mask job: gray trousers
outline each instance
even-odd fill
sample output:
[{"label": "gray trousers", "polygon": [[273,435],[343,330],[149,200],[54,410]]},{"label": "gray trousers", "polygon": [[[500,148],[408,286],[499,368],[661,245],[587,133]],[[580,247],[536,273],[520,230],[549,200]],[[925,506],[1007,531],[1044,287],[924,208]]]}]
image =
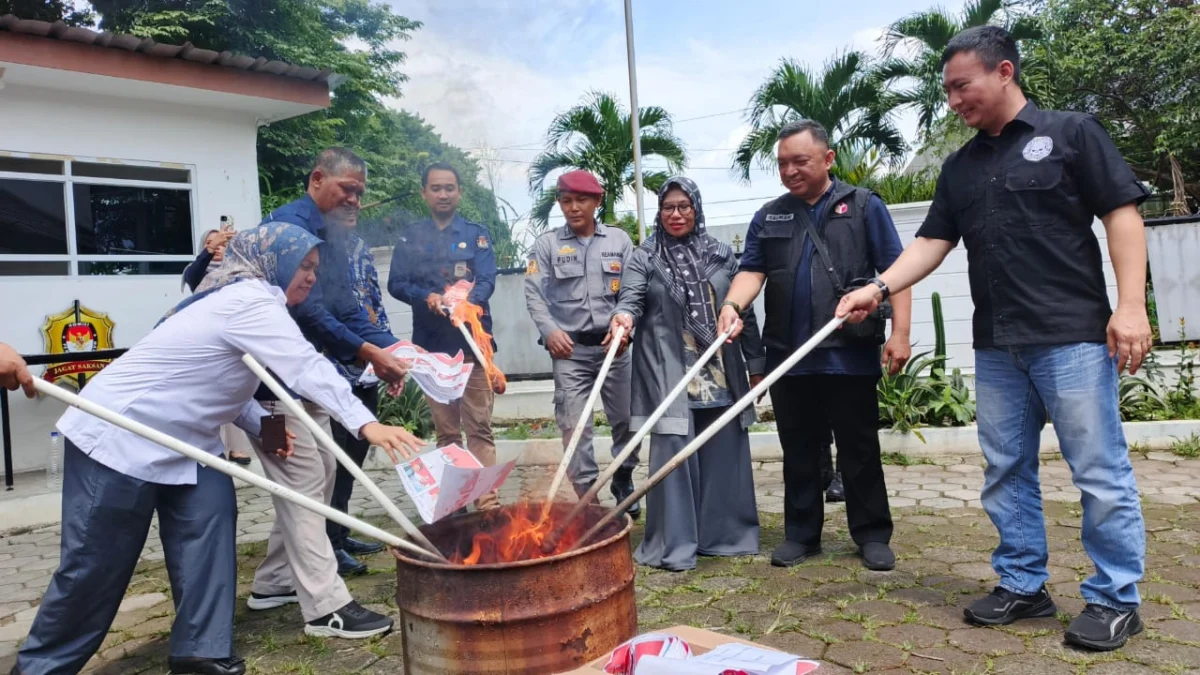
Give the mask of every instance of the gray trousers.
[{"label": "gray trousers", "polygon": [[65,442],[60,563],[51,580],[27,638],[18,655],[15,672],[25,675],[72,675],[79,673],[105,640],[146,542],[153,514],[157,513],[176,615],[170,634],[170,654],[175,657],[226,658],[233,655],[233,629],[236,592],[236,502],[232,478],[215,470],[198,466],[196,485],[161,485],[126,476],[90,458],[69,441]]},{"label": "gray trousers", "polygon": [[[269,537],[266,557],[256,570],[252,591],[261,594],[275,595],[294,591],[298,597],[302,615],[306,622],[320,618],[348,604],[352,598],[344,582],[337,572],[337,563],[326,529],[326,521],[323,516],[279,497],[272,497],[276,521]],[[280,402],[263,402],[268,412],[285,415],[286,429],[295,434],[293,455],[286,459],[278,458],[273,451],[265,452],[258,440],[251,438],[252,445],[259,458],[267,478],[326,505],[332,497],[338,463],[332,454],[320,447],[315,437],[301,421]],[[304,403],[305,411],[329,433],[330,417],[316,404]]]},{"label": "gray trousers", "polygon": [[[556,422],[563,435],[563,445],[565,450],[597,378],[606,355],[606,348],[576,345],[569,359],[552,359],[555,390],[554,398]],[[631,352],[627,351],[614,359],[602,388],[600,397],[612,431],[612,456],[617,457],[635,433],[630,427],[631,371]],[[588,488],[596,479],[599,472],[594,455],[593,440],[593,419],[589,414],[574,455],[568,467],[568,476],[577,487]],[[622,466],[631,470],[638,465],[639,453],[636,449]]]}]

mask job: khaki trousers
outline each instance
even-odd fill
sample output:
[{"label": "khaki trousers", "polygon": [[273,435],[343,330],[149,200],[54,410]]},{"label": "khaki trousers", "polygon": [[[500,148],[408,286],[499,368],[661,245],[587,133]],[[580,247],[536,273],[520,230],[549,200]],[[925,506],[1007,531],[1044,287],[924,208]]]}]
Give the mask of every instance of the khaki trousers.
[{"label": "khaki trousers", "polygon": [[[304,620],[308,622],[324,616],[348,604],[352,598],[344,582],[337,572],[337,562],[327,534],[325,517],[279,497],[273,497],[275,524],[269,538],[266,557],[256,570],[252,591],[261,594],[281,594],[296,591]],[[331,502],[338,460],[321,446],[307,427],[280,402],[262,402],[269,413],[285,415],[287,429],[295,434],[293,455],[286,459],[278,458],[273,451],[264,452],[259,439],[250,438],[267,478],[323,504]],[[303,402],[306,412],[328,433],[330,429],[330,416],[315,404]]]},{"label": "khaki trousers", "polygon": [[[487,380],[485,369],[481,364],[475,363],[462,398],[447,404],[441,404],[426,396],[426,400],[430,408],[437,437],[437,447],[443,447],[453,443],[463,445],[464,431],[466,436],[466,449],[479,459],[483,466],[493,466],[496,462],[496,450],[491,422],[494,399],[494,394]],[[475,504],[478,509],[492,508],[500,504],[496,492],[491,492],[481,497]]]}]

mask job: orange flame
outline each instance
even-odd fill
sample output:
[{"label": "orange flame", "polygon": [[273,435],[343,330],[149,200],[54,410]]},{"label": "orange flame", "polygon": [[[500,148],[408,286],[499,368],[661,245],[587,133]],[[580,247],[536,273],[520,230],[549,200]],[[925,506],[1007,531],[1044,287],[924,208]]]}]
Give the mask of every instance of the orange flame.
[{"label": "orange flame", "polygon": [[582,534],[585,523],[583,518],[576,518],[559,539],[551,552],[544,552],[540,547],[553,530],[558,519],[565,516],[564,505],[555,504],[555,508],[547,510],[526,500],[518,503],[487,512],[487,516],[481,527],[471,538],[468,553],[463,552],[467,547],[467,541],[461,541],[459,549],[448,558],[452,563],[466,565],[490,564],[537,559],[560,554],[570,549]]},{"label": "orange flame", "polygon": [[485,369],[489,385],[494,392],[503,393],[506,389],[506,377],[494,364],[493,358],[494,354],[491,337],[482,327],[483,308],[463,299],[453,305],[451,312],[451,319],[455,326],[468,325],[471,335],[485,361],[482,365]]}]

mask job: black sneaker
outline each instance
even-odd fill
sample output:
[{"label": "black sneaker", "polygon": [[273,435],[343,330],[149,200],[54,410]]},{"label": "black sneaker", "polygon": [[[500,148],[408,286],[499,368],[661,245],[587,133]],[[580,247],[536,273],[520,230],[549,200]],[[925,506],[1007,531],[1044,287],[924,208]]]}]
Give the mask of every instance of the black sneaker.
[{"label": "black sneaker", "polygon": [[1136,609],[1123,612],[1101,605],[1088,603],[1080,615],[1071,622],[1066,631],[1064,637],[1067,643],[1095,650],[1104,651],[1114,650],[1124,645],[1128,638],[1141,632],[1144,626]]},{"label": "black sneaker", "polygon": [[309,635],[324,637],[337,637],[347,639],[362,639],[389,632],[393,627],[393,619],[366,609],[353,600],[344,607],[328,615],[307,623],[303,632]]},{"label": "black sneaker", "polygon": [[375,554],[383,550],[383,545],[379,543],[369,543],[360,541],[350,537],[346,537],[341,548],[348,553],[355,556]]},{"label": "black sneaker", "polygon": [[785,541],[773,551],[771,559],[771,565],[779,567],[789,567],[803,562],[808,558],[818,554],[822,551],[820,547],[810,547],[791,541]]},{"label": "black sneaker", "polygon": [[1057,609],[1044,585],[1038,592],[1032,595],[1022,595],[997,587],[987,596],[973,603],[962,611],[967,620],[978,625],[1007,625],[1019,619],[1049,617],[1056,615]]},{"label": "black sneaker", "polygon": [[280,594],[261,594],[252,592],[246,603],[250,609],[258,611],[272,609],[299,602],[298,597],[294,590]]},{"label": "black sneaker", "polygon": [[[618,504],[632,495],[635,489],[631,469],[621,468],[614,475],[610,484],[610,491]],[[626,511],[633,520],[637,520],[641,514],[640,500],[631,505]]]},{"label": "black sneaker", "polygon": [[844,487],[841,473],[837,471],[834,475],[826,490],[826,502],[830,503],[845,502],[845,497]]}]

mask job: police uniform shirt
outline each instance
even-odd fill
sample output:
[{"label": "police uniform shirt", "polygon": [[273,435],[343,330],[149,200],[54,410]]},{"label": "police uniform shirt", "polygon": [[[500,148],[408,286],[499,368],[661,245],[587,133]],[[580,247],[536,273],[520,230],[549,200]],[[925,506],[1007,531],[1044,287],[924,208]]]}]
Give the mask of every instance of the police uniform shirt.
[{"label": "police uniform shirt", "polygon": [[1111,314],[1099,244],[1092,229],[1093,221],[1128,203],[1140,204],[1150,193],[1139,182],[1102,126],[1089,114],[1040,110],[1030,101],[996,138],[981,132],[944,162],[930,210],[917,236],[964,243],[968,254],[968,275],[974,307],[973,330],[975,348],[1106,341],[1107,323]]},{"label": "police uniform shirt", "polygon": [[406,228],[394,248],[388,282],[388,291],[396,298],[412,307],[414,343],[429,351],[453,354],[460,350],[469,355],[469,347],[458,328],[447,317],[434,314],[425,304],[429,294],[443,294],[447,287],[461,280],[475,283],[467,301],[483,307],[482,328],[492,335],[492,318],[488,302],[494,291],[497,270],[494,252],[486,229],[457,215],[444,230],[439,230],[431,218],[416,222]]},{"label": "police uniform shirt", "polygon": [[525,290],[529,312],[543,339],[560,329],[568,333],[607,331],[611,315],[615,309],[622,271],[633,250],[632,240],[623,230],[597,223],[595,234],[585,243],[566,225],[544,233],[536,239],[527,264]]}]

